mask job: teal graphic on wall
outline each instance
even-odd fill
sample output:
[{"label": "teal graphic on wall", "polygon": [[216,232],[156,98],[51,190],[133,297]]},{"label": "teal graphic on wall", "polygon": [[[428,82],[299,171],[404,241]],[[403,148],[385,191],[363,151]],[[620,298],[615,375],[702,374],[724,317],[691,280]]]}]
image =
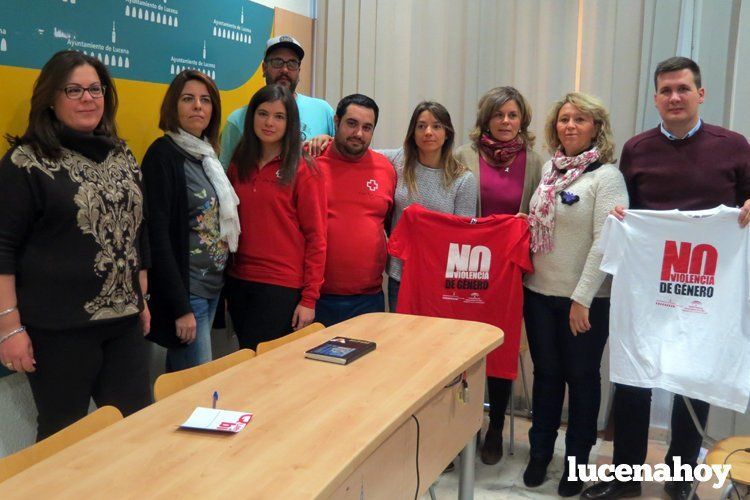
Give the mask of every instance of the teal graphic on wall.
[{"label": "teal graphic on wall", "polygon": [[0,5],[0,65],[39,69],[57,51],[67,49],[80,50],[101,60],[115,78],[167,84],[183,69],[196,69],[212,76],[221,90],[231,90],[244,84],[258,68],[263,58],[266,40],[270,37],[274,14],[273,9],[244,0],[1,0]]}]

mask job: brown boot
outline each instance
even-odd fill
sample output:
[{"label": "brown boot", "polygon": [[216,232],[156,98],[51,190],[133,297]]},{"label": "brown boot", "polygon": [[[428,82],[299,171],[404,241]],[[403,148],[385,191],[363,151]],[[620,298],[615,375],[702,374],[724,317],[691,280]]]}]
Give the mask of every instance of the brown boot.
[{"label": "brown boot", "polygon": [[491,427],[489,427],[481,450],[481,459],[484,464],[491,465],[497,464],[503,458],[503,444],[502,431]]}]

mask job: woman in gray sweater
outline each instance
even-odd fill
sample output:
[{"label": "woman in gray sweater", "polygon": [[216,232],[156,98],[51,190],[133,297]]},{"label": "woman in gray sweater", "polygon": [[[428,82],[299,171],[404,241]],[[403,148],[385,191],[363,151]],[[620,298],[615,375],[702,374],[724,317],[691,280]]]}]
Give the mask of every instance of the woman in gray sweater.
[{"label": "woman in gray sweater", "polygon": [[530,201],[529,219],[535,272],[525,278],[524,315],[530,352],[534,364],[533,419],[530,431],[530,460],[523,477],[526,486],[538,486],[544,481],[547,467],[552,457],[559,427],[566,383],[569,391],[569,415],[566,436],[566,466],[557,492],[564,497],[580,494],[583,482],[568,480],[568,457],[575,457],[577,464],[587,464],[591,447],[596,442],[597,418],[600,402],[600,367],[603,350],[608,337],[609,299],[609,282],[599,267],[602,255],[598,248],[598,241],[603,224],[610,211],[617,205],[627,206],[628,198],[623,176],[614,164],[614,148],[608,112],[597,98],[576,92],[568,94],[554,105],[545,128],[546,141],[553,158],[543,166],[541,181]]},{"label": "woman in gray sweater", "polygon": [[[403,148],[377,151],[387,156],[397,171],[398,181],[395,193],[394,208],[391,223],[391,231],[395,228],[404,210],[413,203],[417,203],[432,211],[472,217],[476,215],[477,193],[477,186],[473,173],[455,159],[452,152],[455,134],[450,116],[446,108],[437,102],[423,101],[417,105],[410,120]],[[401,279],[402,263],[398,258],[390,257],[387,265],[389,310],[395,312],[397,308],[397,302]]]}]

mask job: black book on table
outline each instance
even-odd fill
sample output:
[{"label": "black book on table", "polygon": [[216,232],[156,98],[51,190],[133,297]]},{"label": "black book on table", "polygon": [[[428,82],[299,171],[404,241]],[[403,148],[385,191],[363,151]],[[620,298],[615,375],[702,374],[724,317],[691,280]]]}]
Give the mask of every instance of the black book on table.
[{"label": "black book on table", "polygon": [[306,351],[305,356],[307,358],[345,365],[374,350],[377,347],[375,342],[344,337],[336,337],[312,349]]}]

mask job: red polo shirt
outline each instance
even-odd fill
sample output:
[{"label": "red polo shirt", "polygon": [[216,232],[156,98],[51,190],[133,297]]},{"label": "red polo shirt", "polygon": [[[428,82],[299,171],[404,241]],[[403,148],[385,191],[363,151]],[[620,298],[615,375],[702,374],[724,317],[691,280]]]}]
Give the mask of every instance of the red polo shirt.
[{"label": "red polo shirt", "polygon": [[317,160],[325,179],[328,202],[328,237],[324,284],[321,291],[326,294],[351,295],[376,293],[381,290],[383,273],[387,256],[385,222],[390,219],[396,184],[396,173],[390,162],[382,155],[369,149],[359,160],[350,160],[337,153],[335,146],[331,145]]},{"label": "red polo shirt", "polygon": [[228,272],[233,277],[244,280],[302,289],[302,298],[300,302],[304,307],[314,308],[320,293],[326,256],[326,194],[323,176],[311,170],[302,159],[292,185],[280,185],[277,175],[281,161],[277,158],[265,165],[261,170],[252,169],[248,179],[240,181],[235,165],[230,165],[228,176],[240,200],[238,208],[241,230],[237,252],[233,256]]}]

